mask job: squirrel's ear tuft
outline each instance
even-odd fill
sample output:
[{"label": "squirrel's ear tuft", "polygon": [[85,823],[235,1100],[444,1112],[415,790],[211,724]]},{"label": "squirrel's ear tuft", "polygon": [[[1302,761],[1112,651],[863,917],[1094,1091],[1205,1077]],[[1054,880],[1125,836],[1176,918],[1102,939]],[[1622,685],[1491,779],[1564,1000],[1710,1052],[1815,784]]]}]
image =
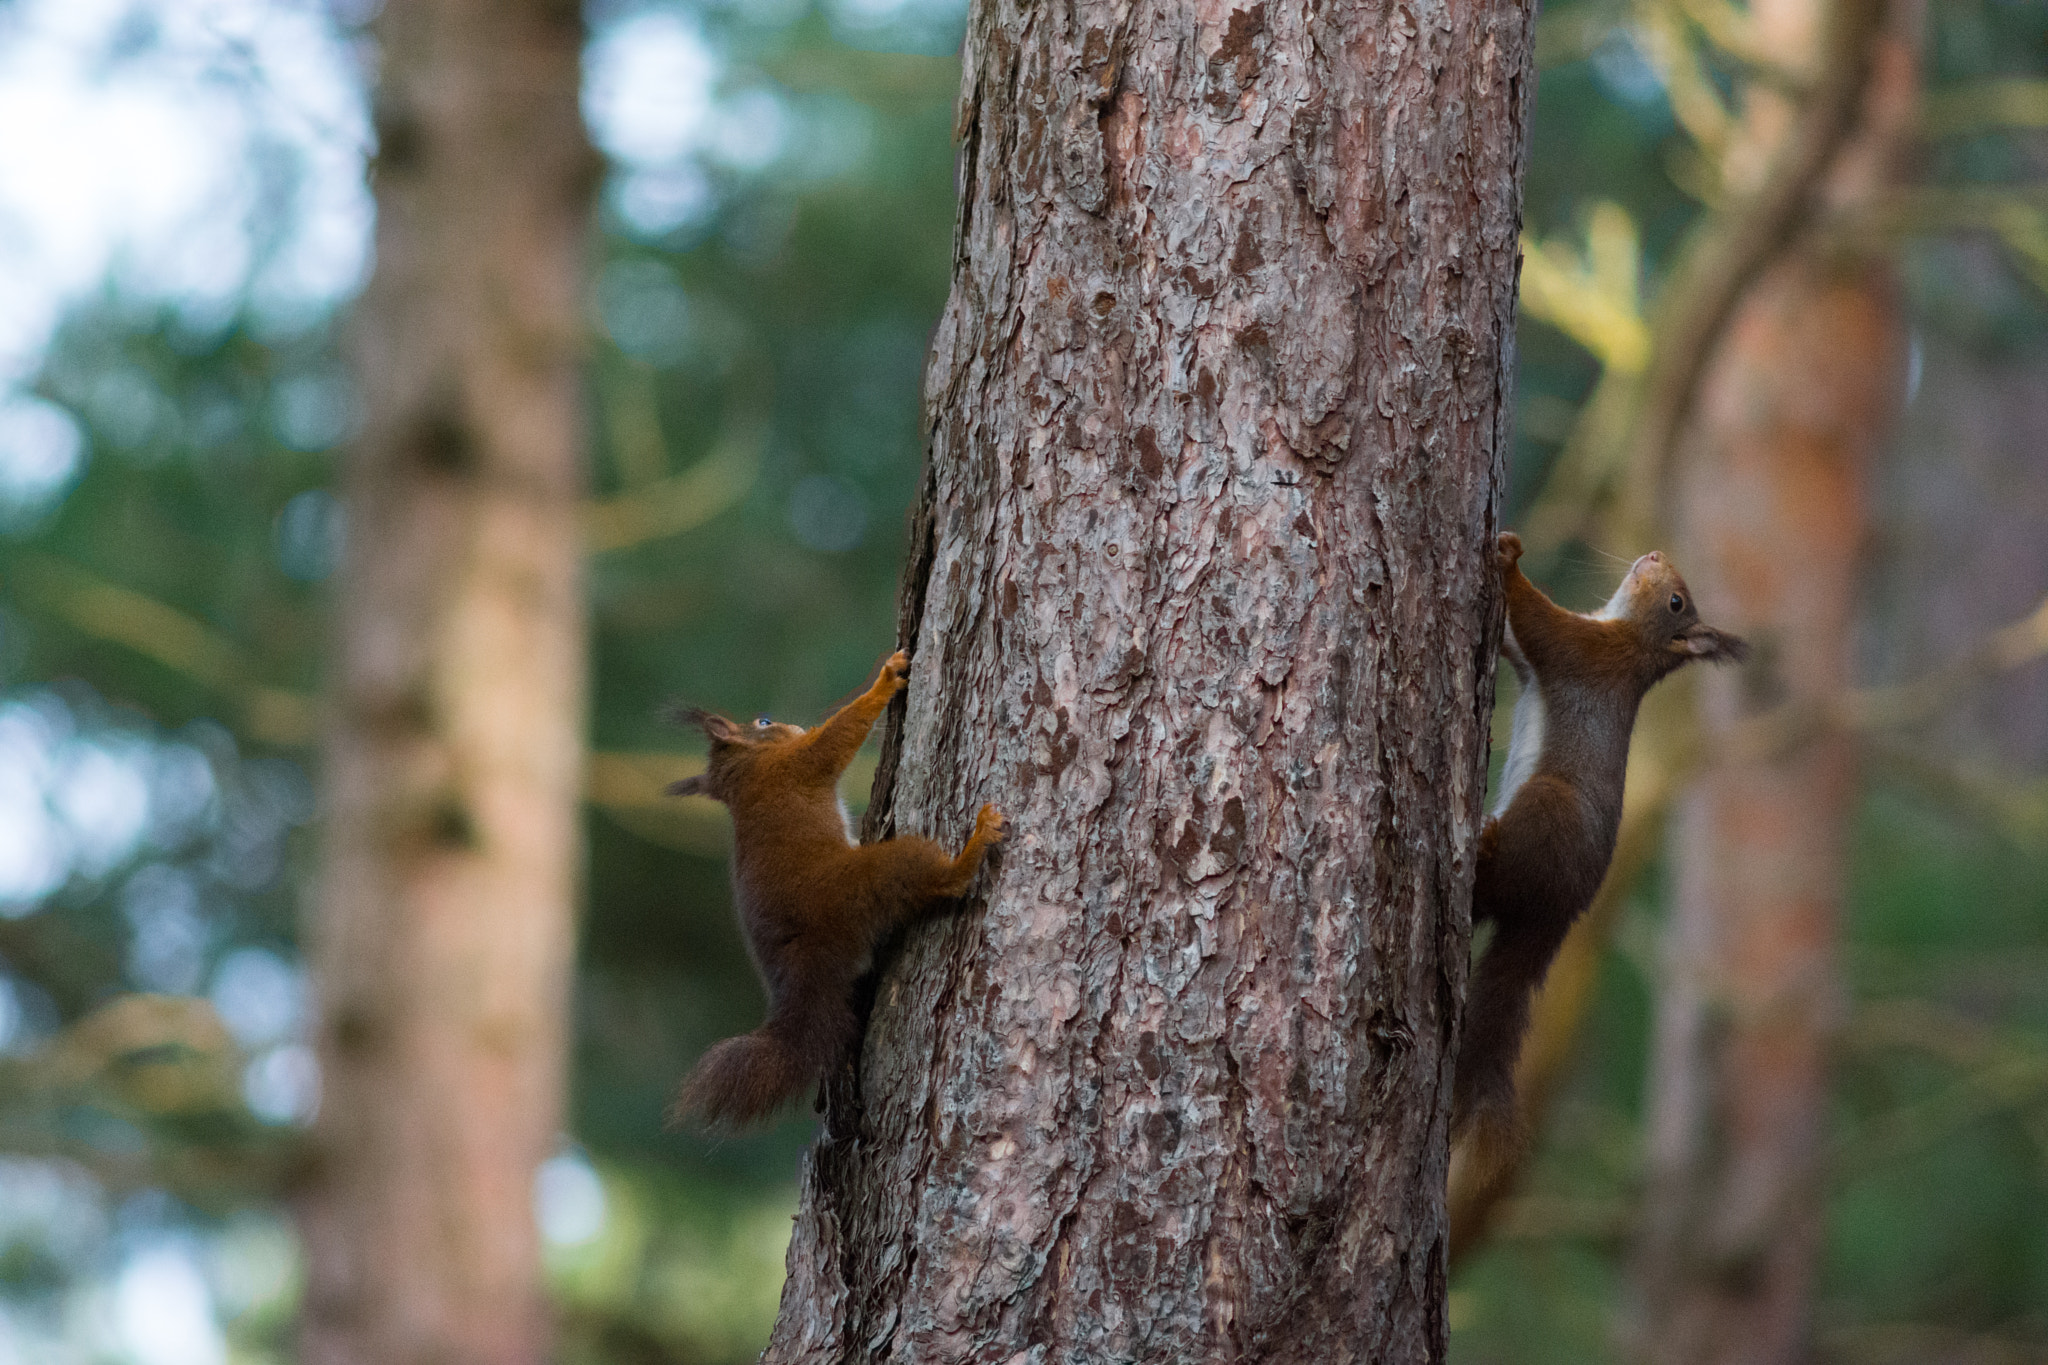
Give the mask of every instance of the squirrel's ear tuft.
[{"label": "squirrel's ear tuft", "polygon": [[698,774],[669,784],[664,788],[665,794],[673,796],[709,796],[707,774]]},{"label": "squirrel's ear tuft", "polygon": [[1704,661],[1722,663],[1739,663],[1748,657],[1749,647],[1745,641],[1734,635],[1703,624],[1695,624],[1680,635],[1679,642],[1685,652]]},{"label": "squirrel's ear tuft", "polygon": [[700,707],[677,705],[667,711],[666,716],[671,722],[699,730],[715,742],[739,742],[744,734],[742,728],[726,718]]}]

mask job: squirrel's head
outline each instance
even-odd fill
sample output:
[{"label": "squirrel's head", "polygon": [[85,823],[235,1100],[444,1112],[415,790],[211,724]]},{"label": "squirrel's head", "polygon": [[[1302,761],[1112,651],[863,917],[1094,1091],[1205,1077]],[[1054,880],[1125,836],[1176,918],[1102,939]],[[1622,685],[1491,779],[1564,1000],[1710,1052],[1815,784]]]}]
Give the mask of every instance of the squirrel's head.
[{"label": "squirrel's head", "polygon": [[1608,603],[1595,615],[1600,619],[1625,622],[1634,627],[1644,650],[1659,675],[1692,661],[1739,662],[1747,655],[1748,646],[1741,638],[1701,622],[1692,594],[1675,566],[1659,552],[1653,551],[1637,559]]},{"label": "squirrel's head", "polygon": [[726,801],[734,790],[734,784],[755,757],[766,750],[804,736],[805,728],[759,716],[752,724],[743,724],[699,708],[682,708],[673,713],[673,720],[700,729],[710,743],[705,772],[671,784],[664,790],[671,795],[699,795]]}]

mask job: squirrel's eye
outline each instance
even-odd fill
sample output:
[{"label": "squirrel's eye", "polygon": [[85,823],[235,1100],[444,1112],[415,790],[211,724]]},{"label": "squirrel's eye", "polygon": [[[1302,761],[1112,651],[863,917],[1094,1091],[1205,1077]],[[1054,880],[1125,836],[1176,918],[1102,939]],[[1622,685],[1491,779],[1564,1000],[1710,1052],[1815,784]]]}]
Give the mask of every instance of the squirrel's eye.
[{"label": "squirrel's eye", "polygon": [[1674,613],[1682,613],[1684,609],[1684,598],[1678,594],[1673,594],[1669,600],[1669,609]]},{"label": "squirrel's eye", "polygon": [[755,725],[759,728],[765,729],[771,726],[772,722],[770,718],[766,716],[761,716],[756,719]]}]

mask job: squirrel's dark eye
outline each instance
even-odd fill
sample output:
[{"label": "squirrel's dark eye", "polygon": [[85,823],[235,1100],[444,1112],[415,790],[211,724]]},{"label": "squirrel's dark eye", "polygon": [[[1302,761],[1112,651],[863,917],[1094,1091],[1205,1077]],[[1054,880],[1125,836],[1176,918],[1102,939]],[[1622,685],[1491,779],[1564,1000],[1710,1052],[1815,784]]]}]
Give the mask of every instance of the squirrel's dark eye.
[{"label": "squirrel's dark eye", "polygon": [[1675,614],[1683,612],[1685,604],[1682,596],[1674,593],[1669,600],[1669,609]]},{"label": "squirrel's dark eye", "polygon": [[765,729],[771,726],[772,722],[770,718],[766,716],[761,716],[756,719],[755,725],[759,728]]}]

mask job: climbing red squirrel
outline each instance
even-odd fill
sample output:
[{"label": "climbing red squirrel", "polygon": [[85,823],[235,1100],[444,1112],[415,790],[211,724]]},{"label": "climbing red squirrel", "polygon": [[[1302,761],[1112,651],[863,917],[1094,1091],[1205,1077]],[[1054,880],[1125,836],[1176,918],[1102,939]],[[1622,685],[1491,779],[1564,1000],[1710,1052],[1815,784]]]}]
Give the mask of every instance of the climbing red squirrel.
[{"label": "climbing red squirrel", "polygon": [[889,931],[943,905],[966,889],[989,849],[1005,839],[1006,822],[991,804],[981,807],[972,835],[956,857],[921,836],[905,836],[864,847],[854,842],[836,784],[874,723],[905,684],[909,656],[899,651],[889,658],[868,690],[813,730],[760,718],[751,727],[693,708],[678,717],[700,728],[711,742],[706,772],[669,786],[671,795],[704,795],[728,805],[734,825],[733,878],[735,901],[752,957],[770,996],[767,1020],[755,1032],[722,1041],[708,1051],[684,1083],[670,1112],[673,1121],[696,1117],[718,1126],[746,1124],[768,1116],[834,1066],[856,1040],[853,986],[869,968],[874,947]]},{"label": "climbing red squirrel", "polygon": [[1513,1074],[1534,993],[1573,923],[1597,893],[1613,853],[1622,810],[1627,752],[1639,703],[1654,683],[1692,661],[1738,662],[1748,653],[1744,641],[1701,622],[1692,595],[1676,569],[1656,551],[1637,559],[1607,605],[1589,616],[1557,607],[1520,571],[1520,537],[1506,532],[1498,537],[1497,561],[1506,600],[1507,628],[1502,649],[1521,683],[1499,795],[1480,836],[1472,924],[1493,921],[1495,933],[1474,974],[1467,1003],[1454,1090],[1452,1136],[1471,1132],[1480,1161],[1494,1169],[1518,1143]]}]

